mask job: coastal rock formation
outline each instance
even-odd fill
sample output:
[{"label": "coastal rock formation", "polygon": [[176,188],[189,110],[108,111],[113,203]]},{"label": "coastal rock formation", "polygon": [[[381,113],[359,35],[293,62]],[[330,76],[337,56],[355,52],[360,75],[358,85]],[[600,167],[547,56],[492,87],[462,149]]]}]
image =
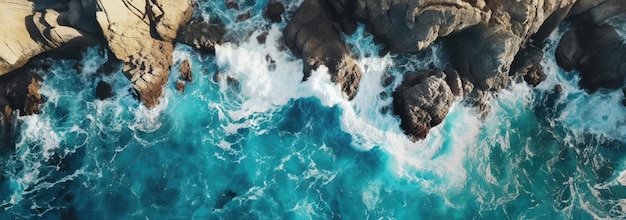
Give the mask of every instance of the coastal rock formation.
[{"label": "coastal rock formation", "polygon": [[128,75],[142,102],[149,107],[157,105],[162,94],[163,86],[166,82],[172,61],[172,54],[174,47],[171,41],[176,38],[176,34],[181,25],[191,18],[193,9],[190,1],[122,0],[118,1],[98,0],[98,6],[101,11],[96,12],[96,18],[108,43],[109,47],[116,57],[124,63],[122,70]]},{"label": "coastal rock formation", "polygon": [[626,5],[620,1],[606,1],[599,4],[593,8],[571,18],[572,22],[571,28],[564,34],[557,48],[555,56],[558,65],[567,71],[576,70],[580,73],[581,77],[580,86],[593,92],[600,88],[607,88],[616,89],[622,86],[626,77],[626,45],[622,36],[620,36],[615,27],[621,25],[626,24]]},{"label": "coastal rock formation", "polygon": [[101,80],[97,85],[96,88],[96,98],[98,98],[100,100],[104,100],[109,98],[113,96],[114,94],[112,90],[112,86],[106,82]]},{"label": "coastal rock formation", "polygon": [[197,50],[204,54],[215,54],[215,45],[219,44],[223,42],[223,37],[225,33],[224,25],[220,23],[208,23],[200,18],[193,18],[186,23],[182,25],[178,31],[178,34],[176,40],[177,42],[189,45],[193,47]]},{"label": "coastal rock formation", "polygon": [[0,104],[0,113],[1,119],[0,128],[8,128],[8,126],[12,121],[17,111],[20,116],[36,114],[40,113],[39,105],[43,102],[43,99],[39,92],[40,85],[42,80],[36,72],[48,70],[46,69],[50,67],[48,64],[49,60],[39,60],[5,75],[0,76]]},{"label": "coastal rock formation", "polygon": [[356,95],[357,90],[361,77],[361,71],[356,62],[350,55],[350,52],[340,36],[339,32],[336,28],[338,16],[334,11],[326,0],[305,0],[300,7],[295,13],[284,31],[284,35],[287,46],[299,56],[303,59],[305,80],[309,76],[312,71],[323,65],[327,66],[331,75],[331,80],[340,84],[344,93],[351,99]]},{"label": "coastal rock formation", "polygon": [[62,46],[66,47],[93,44],[93,39],[88,35],[72,27],[63,24],[69,24],[67,12],[61,13],[52,9],[49,9],[35,13],[33,3],[29,1],[15,0],[0,0],[0,7],[3,11],[0,17],[0,75],[6,74],[26,64],[31,58],[44,52],[49,51]]},{"label": "coastal rock formation", "polygon": [[282,22],[282,15],[285,11],[285,7],[282,3],[275,1],[271,1],[273,2],[268,3],[266,7],[263,12],[263,16],[271,21],[271,22],[276,23]]},{"label": "coastal rock formation", "polygon": [[446,81],[451,81],[442,71],[423,71],[409,74],[393,94],[394,113],[400,116],[401,120],[401,126],[407,134],[415,140],[424,139],[431,128],[441,123],[448,113],[451,106],[455,99],[455,95]]}]

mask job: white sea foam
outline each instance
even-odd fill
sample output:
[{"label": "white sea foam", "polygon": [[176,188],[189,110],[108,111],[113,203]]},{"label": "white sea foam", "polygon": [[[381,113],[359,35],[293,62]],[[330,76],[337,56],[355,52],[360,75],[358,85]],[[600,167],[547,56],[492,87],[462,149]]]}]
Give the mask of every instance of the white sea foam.
[{"label": "white sea foam", "polygon": [[[378,146],[391,156],[389,167],[397,176],[421,182],[426,187],[444,187],[430,181],[434,178],[446,179],[449,185],[462,186],[467,175],[463,165],[469,147],[476,141],[481,124],[472,109],[459,105],[453,106],[449,118],[443,124],[432,129],[431,134],[424,140],[416,143],[409,140],[399,126],[400,122],[398,118],[390,113],[381,113],[381,108],[391,105],[391,98],[380,98],[380,92],[390,92],[380,84],[394,63],[391,56],[375,57],[377,51],[372,48],[357,48],[357,52],[362,56],[358,63],[363,73],[358,92],[353,101],[348,101],[338,84],[331,82],[327,67],[323,66],[312,72],[307,81],[302,82],[302,61],[293,59],[289,53],[279,49],[281,33],[276,25],[270,29],[265,45],[258,44],[255,38],[261,32],[255,32],[249,39],[238,46],[234,44],[220,45],[216,47],[216,62],[223,75],[237,79],[240,85],[242,103],[240,109],[224,111],[232,121],[239,121],[244,118],[250,119],[257,113],[270,112],[285,105],[291,100],[307,97],[317,97],[323,105],[330,107],[337,106],[342,109],[340,121],[342,129],[352,135],[352,146],[357,149],[366,151]],[[400,85],[403,73],[396,73],[392,86]],[[228,90],[225,76],[219,84],[223,93]],[[241,126],[231,125],[223,128],[233,133]],[[269,68],[268,55],[276,62],[276,69]],[[426,66],[431,60],[412,64]],[[434,50],[432,60],[436,61],[439,52]],[[433,175],[437,176],[424,179],[424,175]],[[375,55],[365,58],[366,53]],[[324,176],[333,175],[325,172]]]}]

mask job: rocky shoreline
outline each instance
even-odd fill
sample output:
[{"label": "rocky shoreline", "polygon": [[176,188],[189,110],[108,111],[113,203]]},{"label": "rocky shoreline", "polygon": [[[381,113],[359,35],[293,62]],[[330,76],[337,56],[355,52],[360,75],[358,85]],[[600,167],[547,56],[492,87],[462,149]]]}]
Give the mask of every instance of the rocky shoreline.
[{"label": "rocky shoreline", "polygon": [[[593,93],[600,88],[620,89],[626,77],[626,46],[612,22],[626,15],[626,4],[618,0],[554,0],[536,1],[432,0],[422,1],[400,0],[383,1],[375,0],[304,0],[300,7],[291,17],[283,31],[285,44],[297,56],[303,59],[304,81],[311,71],[322,65],[328,66],[332,81],[340,84],[346,98],[351,99],[357,94],[362,73],[341,35],[354,33],[358,22],[365,24],[368,31],[393,54],[414,53],[424,50],[436,42],[440,42],[449,54],[450,61],[444,70],[431,69],[406,74],[402,83],[393,93],[393,110],[402,120],[401,126],[409,136],[416,140],[425,138],[431,128],[441,123],[456,100],[466,100],[488,113],[488,99],[493,93],[508,87],[513,80],[522,79],[536,87],[545,77],[540,62],[544,53],[541,49],[547,37],[560,25],[569,23],[569,28],[559,43],[555,54],[558,65],[568,71],[576,70],[581,76],[580,86]],[[16,109],[22,114],[37,114],[42,98],[37,91],[40,79],[33,71],[46,69],[45,57],[80,56],[77,49],[93,45],[105,45],[120,64],[122,71],[131,82],[141,101],[148,107],[157,105],[171,68],[174,43],[185,43],[206,54],[214,53],[214,46],[224,42],[224,24],[206,22],[198,18],[191,18],[195,7],[191,1],[137,0],[74,0],[43,6],[37,1],[0,0],[0,6],[6,13],[0,19],[0,42],[0,108],[4,125],[9,124]],[[273,22],[282,22],[285,9],[279,1],[270,1],[264,12],[264,17]],[[239,5],[234,1],[224,1],[226,7],[236,9]],[[108,97],[106,86],[98,84],[104,98]],[[185,82],[179,81],[176,88],[183,94]],[[183,79],[191,81],[186,64]]]}]

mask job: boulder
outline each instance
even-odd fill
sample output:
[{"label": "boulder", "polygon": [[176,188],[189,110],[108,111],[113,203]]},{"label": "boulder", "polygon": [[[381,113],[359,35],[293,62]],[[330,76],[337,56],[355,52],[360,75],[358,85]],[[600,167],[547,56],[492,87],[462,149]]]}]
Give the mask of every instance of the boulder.
[{"label": "boulder", "polygon": [[[593,92],[601,88],[617,89],[621,87],[626,79],[626,45],[623,39],[618,32],[615,26],[621,26],[625,24],[626,8],[622,2],[608,0],[582,13],[572,17],[571,27],[562,37],[556,49],[555,56],[558,65],[567,71],[577,70],[581,77],[579,85],[590,92]],[[612,17],[607,15],[617,15]]]},{"label": "boulder", "polygon": [[192,6],[189,0],[178,1],[136,0],[118,1],[98,0],[98,6],[100,10],[96,13],[96,17],[111,50],[117,59],[123,62],[122,70],[130,79],[142,102],[148,107],[152,107],[158,104],[162,93],[163,86],[166,82],[172,61],[172,54],[174,47],[171,41],[175,39],[179,27],[191,18]]},{"label": "boulder", "polygon": [[208,23],[200,18],[193,18],[182,26],[178,31],[177,42],[189,45],[193,47],[197,50],[204,54],[215,54],[215,45],[219,44],[223,42],[223,38],[225,34],[225,26],[221,23]]},{"label": "boulder", "polygon": [[570,29],[562,36],[560,41],[556,49],[555,54],[555,59],[557,64],[566,71],[572,71],[577,67],[578,63],[582,58],[583,54],[583,48],[579,40],[575,29]]},{"label": "boulder", "polygon": [[185,83],[183,81],[177,80],[176,84],[176,88],[180,95],[181,94],[184,92],[185,88]]},{"label": "boulder", "polygon": [[185,80],[190,82],[193,81],[192,76],[191,68],[188,60],[184,60],[180,65],[179,72],[180,77]]},{"label": "boulder", "polygon": [[555,84],[554,91],[555,93],[559,94],[563,92],[563,86],[561,84],[557,84],[556,86]]},{"label": "boulder", "polygon": [[104,100],[109,98],[113,96],[114,95],[112,89],[111,85],[106,82],[101,80],[97,85],[96,88],[96,97],[100,100]]},{"label": "boulder", "polygon": [[416,140],[425,138],[431,128],[441,123],[448,113],[450,108],[454,102],[455,96],[446,82],[446,76],[443,72],[437,71],[425,71],[409,74],[398,88],[393,92],[393,110],[401,119],[401,126],[407,135]]},{"label": "boulder", "polygon": [[277,1],[272,1],[267,4],[267,5],[263,11],[263,16],[271,21],[271,22],[276,23],[282,22],[282,15],[285,11],[285,8],[283,4]]},{"label": "boulder", "polygon": [[284,36],[286,44],[295,54],[303,59],[305,81],[310,75],[311,71],[322,65],[327,66],[331,75],[331,80],[340,84],[344,93],[351,99],[356,95],[361,76],[361,71],[356,62],[350,55],[350,52],[341,37],[335,26],[338,16],[333,10],[326,0],[305,0],[300,7],[295,13],[284,30]]}]

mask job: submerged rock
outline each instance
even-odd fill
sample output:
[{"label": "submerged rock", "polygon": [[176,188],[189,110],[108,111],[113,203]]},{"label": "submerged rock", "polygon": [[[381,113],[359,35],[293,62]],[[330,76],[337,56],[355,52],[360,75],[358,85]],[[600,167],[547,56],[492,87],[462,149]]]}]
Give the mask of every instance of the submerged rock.
[{"label": "submerged rock", "polygon": [[400,116],[401,120],[401,126],[407,135],[411,136],[415,140],[424,139],[431,128],[441,123],[448,113],[455,99],[454,95],[446,81],[446,76],[443,72],[437,71],[423,71],[425,72],[412,73],[406,77],[402,84],[397,88],[393,94],[393,105],[394,113]]}]

